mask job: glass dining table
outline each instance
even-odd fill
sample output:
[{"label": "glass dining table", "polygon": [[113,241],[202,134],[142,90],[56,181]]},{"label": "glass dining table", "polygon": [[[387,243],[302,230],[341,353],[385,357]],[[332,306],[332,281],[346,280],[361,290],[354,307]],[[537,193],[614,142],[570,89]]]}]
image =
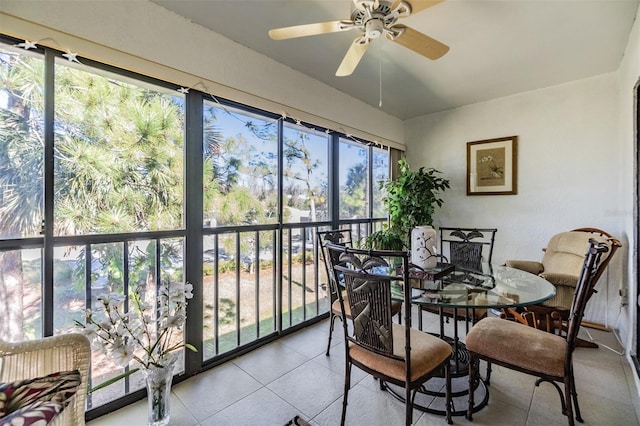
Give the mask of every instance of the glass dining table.
[{"label": "glass dining table", "polygon": [[[409,273],[411,280],[412,304],[418,307],[427,307],[436,308],[439,312],[439,332],[432,333],[451,343],[453,350],[451,365],[453,408],[453,415],[466,415],[468,388],[468,353],[458,334],[458,322],[455,318],[465,318],[466,330],[473,325],[474,319],[472,314],[479,310],[499,310],[512,307],[522,307],[541,303],[555,296],[555,288],[551,283],[540,277],[520,270],[500,265],[483,264],[481,268],[476,270],[465,269],[455,265],[439,263],[433,270],[412,269]],[[415,408],[432,413],[444,415],[444,379],[430,381],[422,391],[422,397],[416,397]],[[474,400],[477,401],[474,411],[481,409],[488,402],[489,394],[486,381],[478,376]],[[392,282],[392,299],[400,301],[404,300],[403,287],[396,282]],[[453,333],[445,334],[445,320],[453,323]],[[423,327],[422,309],[419,309],[418,327],[421,331]],[[388,386],[388,390],[397,397],[401,397],[401,393]],[[466,310],[465,314],[458,315],[459,310]],[[449,312],[448,316],[444,315],[445,310]]]}]

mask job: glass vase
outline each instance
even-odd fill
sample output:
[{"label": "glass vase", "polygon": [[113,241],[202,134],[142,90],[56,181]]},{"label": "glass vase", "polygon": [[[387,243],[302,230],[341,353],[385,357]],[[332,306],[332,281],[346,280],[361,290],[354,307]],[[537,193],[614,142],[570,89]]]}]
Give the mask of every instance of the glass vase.
[{"label": "glass vase", "polygon": [[148,426],[164,426],[169,424],[170,420],[170,402],[171,390],[175,360],[169,360],[163,367],[151,366],[146,369],[142,369],[145,375],[147,391],[148,411]]}]

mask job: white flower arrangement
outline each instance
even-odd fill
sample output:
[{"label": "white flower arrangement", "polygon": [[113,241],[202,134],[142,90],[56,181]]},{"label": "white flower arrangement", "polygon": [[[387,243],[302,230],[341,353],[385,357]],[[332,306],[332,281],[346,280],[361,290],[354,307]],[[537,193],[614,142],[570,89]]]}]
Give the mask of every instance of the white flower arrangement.
[{"label": "white flower arrangement", "polygon": [[[88,308],[85,312],[86,324],[76,321],[77,326],[81,327],[89,339],[99,344],[101,350],[120,365],[126,366],[134,359],[143,369],[160,368],[167,366],[175,360],[174,352],[184,347],[197,352],[195,347],[181,340],[177,342],[172,338],[175,330],[181,330],[185,322],[187,300],[193,297],[193,286],[189,283],[182,284],[162,285],[158,295],[158,302],[156,307],[144,302],[139,287],[134,288],[130,295],[130,310],[126,312],[124,306],[125,298],[122,294],[114,293],[99,297],[100,306],[94,311]],[[128,376],[139,369],[135,368],[94,387],[92,392]],[[104,314],[98,318],[98,313]]]}]

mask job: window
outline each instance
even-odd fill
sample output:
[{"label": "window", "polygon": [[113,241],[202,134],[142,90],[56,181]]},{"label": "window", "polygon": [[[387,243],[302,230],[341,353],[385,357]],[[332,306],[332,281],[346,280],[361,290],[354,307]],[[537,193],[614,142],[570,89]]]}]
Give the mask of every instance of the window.
[{"label": "window", "polygon": [[[192,373],[295,326],[329,312],[324,266],[318,264],[315,231],[349,224],[361,238],[385,215],[376,182],[388,176],[388,152],[324,129],[197,92],[183,94],[170,84],[84,59],[77,63],[62,59],[61,53],[47,47],[32,52],[9,46],[16,41],[1,35],[0,51],[0,310],[8,321],[0,321],[0,337],[16,341],[76,330],[75,321],[84,322],[85,309],[100,309],[99,297],[115,292],[130,298],[134,288],[140,289],[146,302],[154,304],[160,284],[181,282],[200,273],[192,259],[202,256],[202,279],[194,280],[194,294],[202,294],[202,311],[188,314],[185,330],[172,336],[179,342],[188,334],[203,342],[199,365],[195,366],[181,354],[182,368]],[[89,418],[122,405],[122,397],[134,393],[143,394],[144,381],[139,371],[88,396]],[[91,387],[137,366],[122,367],[96,347],[92,355]],[[203,132],[187,129],[186,123],[202,122]],[[339,155],[338,170],[329,152]],[[202,184],[202,191],[184,191]],[[202,162],[194,158],[202,148]],[[335,192],[334,176],[341,189]]]},{"label": "window", "polygon": [[225,226],[276,223],[278,219],[277,214],[278,167],[277,158],[278,148],[276,120],[265,118],[229,107],[222,107],[211,102],[205,102],[204,125],[204,162],[203,166],[204,208],[205,226]]},{"label": "window", "polygon": [[165,89],[115,75],[63,60],[56,63],[55,82],[55,235],[72,235],[133,232],[152,230],[178,229],[183,227],[183,191],[184,99],[176,93],[170,93]]},{"label": "window", "polygon": [[284,221],[289,223],[294,222],[313,222],[329,220],[328,203],[328,139],[326,134],[318,135],[312,130],[287,123],[284,127],[283,144],[284,168],[283,172],[284,178],[283,198],[284,212]]},{"label": "window", "polygon": [[40,235],[42,222],[44,218],[43,185],[44,147],[44,61],[40,54],[26,51],[22,49],[16,50],[9,46],[0,44],[0,224],[0,239],[34,237]]},{"label": "window", "polygon": [[381,187],[381,183],[386,182],[389,176],[389,152],[379,148],[373,148],[373,181],[371,185],[372,194],[372,218],[387,218],[387,213],[386,208],[382,201],[385,194],[384,190]]},{"label": "window", "polygon": [[340,192],[340,219],[346,219],[369,218],[369,180],[368,176],[369,166],[368,157],[369,149],[365,146],[341,137],[339,150],[340,168],[339,180]]}]

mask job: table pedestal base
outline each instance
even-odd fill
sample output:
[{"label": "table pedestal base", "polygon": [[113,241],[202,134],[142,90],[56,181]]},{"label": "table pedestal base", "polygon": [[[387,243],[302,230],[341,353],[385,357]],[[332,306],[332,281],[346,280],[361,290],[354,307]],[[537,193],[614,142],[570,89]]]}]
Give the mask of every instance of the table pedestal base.
[{"label": "table pedestal base", "polygon": [[[426,383],[416,394],[413,408],[429,413],[439,415],[446,415],[445,396],[445,378],[433,378]],[[463,416],[467,414],[468,400],[468,377],[457,377],[452,379],[452,416]],[[488,404],[489,394],[487,386],[483,380],[479,380],[474,390],[474,403],[473,412],[475,413]],[[384,383],[383,387],[393,396],[400,401],[404,402],[404,388],[388,383]]]},{"label": "table pedestal base", "polygon": [[[460,340],[429,333],[441,338],[451,345],[453,351],[450,363],[452,415],[457,416],[467,415],[469,387],[469,354],[464,344]],[[446,408],[445,377],[434,377],[428,381],[417,391],[413,406],[419,410],[433,414],[446,415]],[[473,412],[477,412],[487,404],[489,397],[488,387],[489,383],[489,376],[486,381],[481,378],[475,381],[474,392],[474,403]],[[404,401],[404,388],[392,384],[384,383],[383,388],[400,401]]]}]

